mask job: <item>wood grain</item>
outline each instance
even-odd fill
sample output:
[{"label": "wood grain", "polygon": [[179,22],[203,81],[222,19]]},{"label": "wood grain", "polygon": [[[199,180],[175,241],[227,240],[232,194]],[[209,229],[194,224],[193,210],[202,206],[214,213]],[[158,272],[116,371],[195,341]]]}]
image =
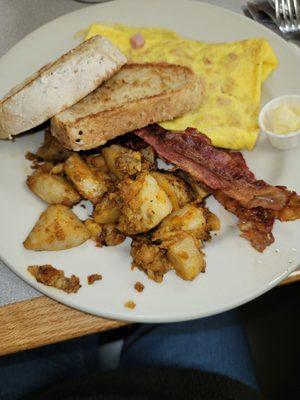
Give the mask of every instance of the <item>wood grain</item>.
[{"label": "wood grain", "polygon": [[[34,348],[90,334],[118,328],[128,324],[125,322],[108,320],[103,318],[93,316],[65,306],[44,296],[29,300],[15,303],[0,307],[0,356]],[[297,270],[281,283],[281,285],[300,281],[300,271]]]},{"label": "wood grain", "polygon": [[279,284],[279,286],[292,283],[299,282],[300,284],[300,270],[298,269],[292,273],[285,279]]},{"label": "wood grain", "polygon": [[65,306],[46,297],[42,296],[37,298],[8,305],[0,308],[0,356],[3,355],[34,348],[89,334],[117,328],[128,324],[120,321],[113,321],[90,315]]}]

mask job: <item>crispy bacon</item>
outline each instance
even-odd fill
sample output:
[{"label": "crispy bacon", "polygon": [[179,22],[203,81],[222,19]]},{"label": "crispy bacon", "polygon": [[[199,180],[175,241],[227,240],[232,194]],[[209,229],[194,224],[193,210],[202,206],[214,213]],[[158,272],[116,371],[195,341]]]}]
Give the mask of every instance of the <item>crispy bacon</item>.
[{"label": "crispy bacon", "polygon": [[193,128],[189,128],[182,132],[167,131],[157,125],[153,125],[133,132],[138,136],[142,138],[155,149],[160,156],[192,175],[195,179],[205,183],[209,187],[215,190],[222,189],[226,195],[238,201],[243,207],[250,208],[262,207],[267,209],[280,210],[287,204],[289,197],[289,193],[282,187],[271,186],[262,180],[257,180],[254,175],[248,168],[241,153],[226,150],[214,147],[211,143],[210,139]]},{"label": "crispy bacon", "polygon": [[275,219],[274,215],[274,211],[265,209],[261,207],[249,209],[243,207],[235,200],[227,196],[220,190],[214,193],[215,198],[223,205],[226,210],[236,215],[239,219],[238,225],[241,231],[241,236],[250,241],[251,245],[258,251],[263,252],[265,248],[274,242],[274,238],[272,231]]},{"label": "crispy bacon", "polygon": [[209,138],[190,127],[183,132],[173,132],[165,130],[157,125],[153,125],[133,132],[154,148],[161,158],[174,164],[210,189],[217,200],[230,212],[236,215],[239,219],[238,225],[241,231],[241,236],[249,240],[253,247],[260,252],[275,241],[272,232],[275,219],[282,221],[288,221],[300,218],[300,197],[297,193],[289,191],[283,186],[272,186],[261,180],[257,180],[254,175],[249,169],[241,153],[215,148]]},{"label": "crispy bacon", "polygon": [[290,196],[289,200],[287,204],[283,209],[276,212],[276,218],[283,222],[284,221],[291,221],[295,220],[300,219],[300,197],[297,193],[293,192],[290,192]]}]

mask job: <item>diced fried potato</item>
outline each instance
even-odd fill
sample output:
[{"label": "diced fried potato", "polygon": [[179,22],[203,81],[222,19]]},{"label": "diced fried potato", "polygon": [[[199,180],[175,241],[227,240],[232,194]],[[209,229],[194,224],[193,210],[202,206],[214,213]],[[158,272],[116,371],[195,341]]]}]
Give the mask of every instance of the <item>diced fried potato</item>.
[{"label": "diced fried potato", "polygon": [[214,214],[208,210],[205,210],[208,212],[206,212],[207,230],[210,231],[219,231],[221,227],[221,224],[219,218]]},{"label": "diced fried potato", "polygon": [[112,191],[116,189],[116,186],[118,182],[118,179],[112,174],[110,174],[110,171],[108,167],[102,154],[99,154],[95,156],[90,155],[85,157],[85,160],[90,168],[92,169],[98,180],[104,184],[107,187],[108,191]]},{"label": "diced fried potato", "polygon": [[195,237],[195,238],[200,239],[205,235],[206,222],[205,213],[205,209],[202,208],[191,203],[178,210],[173,212],[163,220],[158,228],[154,233],[153,240],[158,240],[156,239],[164,240],[178,232],[184,231],[189,233]]},{"label": "diced fried potato", "polygon": [[27,270],[30,274],[34,276],[37,282],[41,283],[45,285],[54,287],[67,293],[76,293],[81,287],[80,280],[77,276],[73,275],[70,277],[66,277],[64,271],[57,269],[51,265],[47,264],[45,265],[39,265],[41,266],[36,265],[28,266]]},{"label": "diced fried potato", "polygon": [[51,174],[62,174],[64,170],[64,163],[60,163],[53,166],[53,167],[50,171]]},{"label": "diced fried potato", "polygon": [[90,167],[95,168],[103,172],[108,172],[109,170],[109,169],[102,154],[97,154],[96,156],[90,155],[85,158],[85,159],[87,163]]},{"label": "diced fried potato", "polygon": [[148,146],[147,147],[140,149],[139,152],[141,153],[142,157],[142,163],[143,169],[153,170],[157,168],[157,157],[152,147]]},{"label": "diced fried potato", "polygon": [[158,246],[151,243],[147,238],[143,237],[136,236],[132,241],[131,248],[131,255],[133,259],[132,266],[133,268],[136,267],[145,272],[148,276],[150,278],[157,282],[161,282],[165,273],[171,269],[169,261],[166,255],[166,250],[161,248]]},{"label": "diced fried potato", "polygon": [[164,173],[155,171],[150,174],[155,178],[159,185],[166,193],[170,199],[172,204],[173,210],[177,210],[185,205],[192,200],[192,195],[190,190],[184,181],[180,178],[176,176],[171,173]]},{"label": "diced fried potato", "polygon": [[84,156],[84,160],[96,176],[97,177],[99,181],[103,182],[107,187],[109,191],[114,190],[118,182],[118,179],[110,173],[110,169],[108,167],[102,154],[98,154],[96,155],[92,155]]},{"label": "diced fried potato", "polygon": [[99,242],[98,241],[102,232],[102,229],[100,225],[99,225],[91,219],[88,219],[84,221],[84,224],[89,231],[91,236],[91,239],[95,241],[95,242]]},{"label": "diced fried potato", "polygon": [[68,150],[62,146],[58,140],[54,137],[51,134],[50,130],[46,130],[45,132],[43,145],[39,148],[36,154],[39,158],[45,161],[58,162],[62,162],[66,160],[72,153],[72,151]]},{"label": "diced fried potato", "polygon": [[167,254],[168,259],[178,275],[185,280],[192,280],[205,268],[205,264],[204,254],[199,250],[197,241],[193,237],[185,233],[180,234],[176,239],[170,246],[168,249]]},{"label": "diced fried potato", "polygon": [[200,202],[204,200],[204,199],[210,195],[210,192],[209,192],[205,189],[199,184],[195,181],[194,181],[190,183],[191,188],[192,188],[195,200],[196,200]]},{"label": "diced fried potato", "polygon": [[118,221],[120,216],[120,209],[118,204],[116,200],[116,194],[114,193],[106,193],[100,200],[96,205],[93,212],[93,217],[95,221],[96,222],[100,224],[105,224],[114,223]]},{"label": "diced fried potato", "polygon": [[103,148],[102,153],[104,157],[106,163],[110,170],[114,174],[120,179],[128,175],[130,176],[135,174],[141,171],[142,167],[141,160],[141,155],[139,152],[131,150],[119,145],[111,145],[111,146]]},{"label": "diced fried potato", "polygon": [[194,197],[196,201],[200,202],[205,199],[205,198],[211,194],[208,188],[206,188],[201,184],[195,180],[188,174],[182,171],[179,171],[179,175],[183,178],[186,183],[188,183],[192,190]]},{"label": "diced fried potato", "polygon": [[118,181],[116,177],[113,176],[113,174],[110,174],[104,171],[94,168],[93,171],[99,182],[101,182],[107,189],[107,191],[115,191],[119,181]]},{"label": "diced fried potato", "polygon": [[102,230],[102,232],[98,240],[98,246],[103,246],[101,245],[108,246],[115,246],[121,244],[126,238],[126,236],[121,232],[120,232],[115,224],[105,224],[101,226]]},{"label": "diced fried potato", "polygon": [[65,162],[64,168],[67,175],[84,198],[91,201],[92,203],[96,204],[107,190],[107,187],[104,181],[100,181],[97,177],[93,171],[81,157],[77,153],[71,155]]},{"label": "diced fried potato", "polygon": [[140,173],[135,180],[127,178],[122,181],[119,186],[121,215],[119,225],[120,230],[130,235],[145,232],[157,226],[172,210],[172,205],[170,200],[164,191],[159,186],[157,182],[150,174],[144,173]]},{"label": "diced fried potato", "polygon": [[43,200],[49,204],[62,204],[70,207],[79,202],[81,198],[80,194],[62,177],[38,170],[35,173],[27,178],[27,184],[31,191]]},{"label": "diced fried potato", "polygon": [[90,232],[72,211],[67,207],[63,205],[50,205],[42,214],[23,244],[26,249],[38,251],[51,251],[67,249],[78,246],[85,242],[90,236]]},{"label": "diced fried potato", "polygon": [[54,164],[51,162],[45,162],[41,164],[40,164],[37,169],[43,172],[47,172],[51,173],[52,169],[54,168]]}]

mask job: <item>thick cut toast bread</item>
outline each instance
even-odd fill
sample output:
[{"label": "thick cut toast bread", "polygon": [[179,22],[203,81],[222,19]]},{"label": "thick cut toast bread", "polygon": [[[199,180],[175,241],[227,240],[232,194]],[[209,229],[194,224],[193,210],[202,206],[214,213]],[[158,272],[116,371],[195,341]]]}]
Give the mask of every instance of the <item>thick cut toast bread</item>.
[{"label": "thick cut toast bread", "polygon": [[51,121],[51,132],[65,147],[76,151],[94,148],[117,136],[152,123],[173,119],[195,109],[200,103],[202,96],[202,85],[198,77],[187,67],[161,63],[159,64],[149,63],[145,64],[131,64],[123,66],[121,70],[93,92],[76,104],[53,117]]},{"label": "thick cut toast bread", "polygon": [[97,88],[102,82],[110,77],[126,63],[126,58],[107,38],[96,36],[79,45],[53,62],[46,65],[30,77],[10,91],[0,102],[0,138],[9,138],[20,133],[37,126],[51,117],[69,107]]}]

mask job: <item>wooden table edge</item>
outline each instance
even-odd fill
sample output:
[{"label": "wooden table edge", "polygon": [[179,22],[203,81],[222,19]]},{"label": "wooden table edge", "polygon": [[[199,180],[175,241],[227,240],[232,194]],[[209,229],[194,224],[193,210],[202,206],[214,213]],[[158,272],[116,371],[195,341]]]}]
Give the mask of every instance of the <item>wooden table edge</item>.
[{"label": "wooden table edge", "polygon": [[61,304],[45,296],[41,296],[33,299],[18,302],[0,307],[0,356],[35,348],[90,334],[118,328],[129,324],[121,321],[110,320],[95,316],[82,312]]},{"label": "wooden table edge", "polygon": [[[121,321],[110,320],[88,314],[63,305],[45,296],[41,296],[30,300],[21,301],[0,307],[0,356],[51,344],[85,335],[118,328],[129,324]],[[297,270],[279,284],[281,285],[300,281],[300,271]]]},{"label": "wooden table edge", "polygon": [[280,286],[292,283],[299,281],[300,283],[300,269],[297,269],[289,275],[289,276],[279,283],[279,287]]}]

